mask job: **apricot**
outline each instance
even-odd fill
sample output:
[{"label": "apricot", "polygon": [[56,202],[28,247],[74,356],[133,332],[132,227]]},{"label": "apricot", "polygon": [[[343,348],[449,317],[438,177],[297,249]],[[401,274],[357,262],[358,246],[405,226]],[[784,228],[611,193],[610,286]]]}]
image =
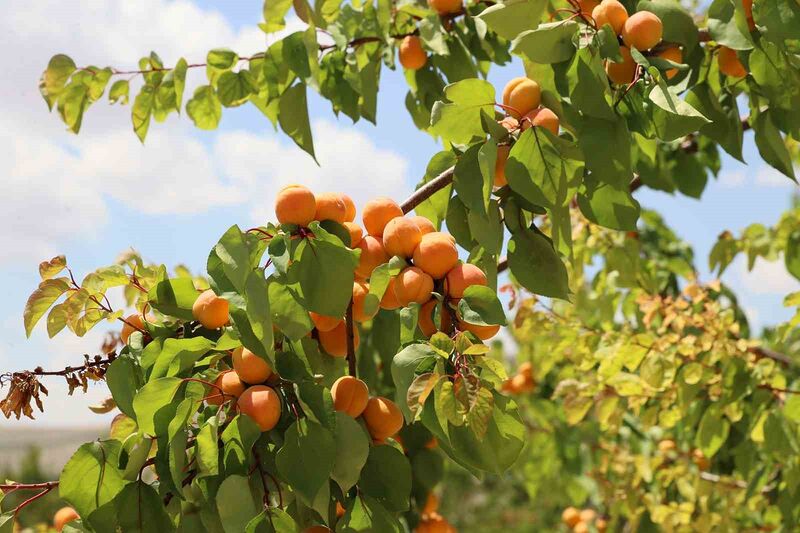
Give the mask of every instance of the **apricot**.
[{"label": "apricot", "polygon": [[595,523],[595,527],[598,533],[604,533],[607,531],[608,523],[604,518],[598,518],[596,522]]},{"label": "apricot", "polygon": [[487,286],[487,277],[480,268],[470,263],[459,263],[446,274],[444,288],[445,291],[449,297],[458,299],[463,297],[464,292],[469,286],[476,285]]},{"label": "apricot", "polygon": [[594,9],[600,4],[600,0],[579,0],[580,11],[583,16],[587,18],[591,18]]},{"label": "apricot", "polygon": [[361,241],[363,236],[363,232],[360,226],[353,222],[345,221],[343,225],[348,230],[350,237],[350,248],[355,249]]},{"label": "apricot", "polygon": [[431,513],[431,514],[423,516],[415,529],[415,533],[456,533],[455,529],[447,520],[437,513]]},{"label": "apricot", "polygon": [[594,521],[597,515],[596,511],[592,509],[583,509],[580,513],[580,521],[584,523],[590,523]]},{"label": "apricot", "polygon": [[611,61],[607,61],[605,67],[606,73],[613,83],[618,84],[628,84],[633,80],[638,65],[633,59],[629,48],[624,46],[619,47],[622,62],[616,63]]},{"label": "apricot", "polygon": [[430,337],[438,331],[449,331],[451,327],[451,320],[450,315],[447,309],[442,309],[438,325],[434,321],[434,314],[435,308],[438,303],[437,299],[431,299],[420,308],[418,319],[418,326],[422,332],[426,337]]},{"label": "apricot", "polygon": [[417,70],[423,67],[427,60],[427,55],[423,47],[420,38],[414,35],[403,37],[399,47],[399,60],[403,68],[410,70]]},{"label": "apricot", "polygon": [[352,295],[353,301],[353,319],[357,322],[365,322],[372,319],[376,313],[367,314],[364,309],[366,296],[369,294],[369,285],[363,282],[355,281],[353,287],[353,291]]},{"label": "apricot", "polygon": [[341,317],[338,317],[323,315],[313,312],[309,312],[310,317],[315,326],[318,331],[323,331],[325,332],[330,331],[339,325],[343,320]]},{"label": "apricot", "polygon": [[673,440],[669,439],[663,439],[658,444],[658,448],[659,452],[663,454],[672,451],[676,449],[676,444]]},{"label": "apricot", "polygon": [[394,290],[397,300],[401,306],[406,306],[413,302],[423,304],[431,298],[431,294],[433,290],[433,278],[416,266],[408,267],[401,271],[395,279]]},{"label": "apricot", "polygon": [[557,136],[559,131],[560,121],[557,115],[551,110],[544,107],[540,107],[529,112],[523,117],[521,129],[523,131],[533,126],[538,127],[542,127],[548,130],[552,133]]},{"label": "apricot", "polygon": [[346,221],[347,211],[347,207],[344,202],[341,194],[333,193],[322,193],[316,197],[316,209],[314,219],[319,221],[328,220],[332,220],[342,225]]},{"label": "apricot", "polygon": [[428,0],[429,7],[437,12],[441,16],[454,13],[459,13],[462,9],[462,5],[461,0]]},{"label": "apricot", "polygon": [[362,415],[368,431],[374,440],[382,441],[396,434],[403,427],[403,415],[395,403],[384,397],[372,397],[368,401]]},{"label": "apricot", "polygon": [[437,511],[439,507],[440,501],[437,495],[432,492],[428,493],[421,515],[427,515],[433,513]]},{"label": "apricot", "polygon": [[362,381],[352,376],[342,376],[334,382],[331,391],[335,410],[346,414],[353,418],[360,416],[366,407],[369,399],[369,391],[367,385]]},{"label": "apricot", "polygon": [[505,390],[513,394],[518,394],[533,391],[533,381],[531,377],[518,373],[504,383],[505,387]]},{"label": "apricot", "polygon": [[519,129],[519,121],[515,118],[511,116],[506,116],[498,123],[502,126],[510,133]]},{"label": "apricot", "polygon": [[393,310],[402,307],[396,296],[394,287],[396,278],[392,277],[389,281],[381,300],[380,304],[380,308],[387,310]]},{"label": "apricot", "polygon": [[55,531],[61,532],[63,528],[66,524],[74,521],[80,519],[80,517],[76,511],[71,507],[63,507],[55,513],[53,522]]},{"label": "apricot", "polygon": [[589,533],[589,526],[584,522],[578,522],[573,528],[573,533]]},{"label": "apricot", "polygon": [[268,431],[275,427],[280,419],[281,411],[281,402],[279,396],[273,388],[262,385],[255,385],[246,389],[239,398],[237,402],[238,409],[241,413],[250,417],[258,426],[262,432]]},{"label": "apricot", "polygon": [[719,49],[717,58],[720,72],[728,76],[736,78],[741,78],[747,76],[747,71],[739,59],[735,50],[721,45]]},{"label": "apricot", "polygon": [[345,194],[341,194],[341,199],[345,205],[346,211],[345,218],[345,222],[353,222],[355,218],[356,214],[356,207],[351,197]]},{"label": "apricot", "polygon": [[532,377],[532,371],[533,367],[531,362],[525,362],[521,364],[520,364],[518,368],[518,374],[528,377]]},{"label": "apricot", "polygon": [[385,227],[392,219],[403,216],[403,212],[400,206],[393,200],[387,197],[380,197],[370,200],[365,204],[362,216],[362,220],[368,234],[377,237],[381,237]]},{"label": "apricot", "polygon": [[337,518],[340,518],[346,514],[346,509],[342,506],[340,502],[336,501],[336,514]]},{"label": "apricot", "polygon": [[438,439],[435,437],[431,437],[431,439],[423,446],[427,449],[434,449],[438,447]]},{"label": "apricot", "polygon": [[317,211],[315,195],[306,187],[301,185],[293,184],[287,186],[280,190],[277,196],[275,206],[276,217],[281,224],[294,224],[302,226],[307,226],[310,222],[314,220]]},{"label": "apricot", "polygon": [[580,513],[578,509],[574,507],[570,506],[565,509],[562,513],[562,522],[569,527],[574,527],[580,520]]},{"label": "apricot", "polygon": [[125,318],[120,334],[120,338],[124,344],[128,344],[129,336],[135,331],[146,331],[145,326],[145,318],[140,314],[131,314]]},{"label": "apricot", "polygon": [[692,460],[699,470],[704,471],[709,470],[710,466],[710,461],[703,453],[700,449],[695,449],[692,453]]},{"label": "apricot", "polygon": [[[345,357],[347,354],[346,322],[342,321],[333,329],[327,332],[321,331],[318,334],[319,341],[324,351],[334,357]],[[354,346],[357,350],[360,340],[358,328],[354,326],[353,330],[354,338]]]},{"label": "apricot", "polygon": [[236,373],[243,382],[250,384],[255,384],[265,382],[273,372],[266,360],[241,345],[233,351],[232,356],[233,366]]},{"label": "apricot", "polygon": [[218,329],[228,324],[229,320],[229,306],[227,300],[216,295],[213,290],[209,289],[200,294],[193,304],[192,309],[193,317],[207,329]]},{"label": "apricot", "polygon": [[409,218],[416,223],[422,235],[423,235],[437,231],[433,223],[426,217],[418,215],[416,215]]},{"label": "apricot", "polygon": [[495,164],[494,187],[502,187],[507,185],[507,179],[505,173],[505,166],[510,153],[511,145],[499,145],[497,148],[497,154]]},{"label": "apricot", "polygon": [[[681,48],[677,45],[673,45],[665,48],[656,55],[659,57],[679,64],[683,63],[683,56]],[[671,79],[679,73],[678,69],[673,68],[666,71],[665,74],[667,79]]]},{"label": "apricot", "polygon": [[459,329],[462,331],[468,331],[472,333],[481,340],[487,340],[495,336],[499,332],[500,326],[498,325],[480,325],[472,324],[459,320]]},{"label": "apricot", "polygon": [[419,244],[413,254],[413,264],[435,279],[440,279],[458,263],[458,253],[454,239],[450,235],[440,232],[432,232],[423,236]]},{"label": "apricot", "polygon": [[383,243],[385,251],[390,257],[397,256],[404,258],[412,257],[414,251],[422,238],[422,232],[417,223],[409,218],[398,217],[389,221],[385,227],[383,233]]},{"label": "apricot", "polygon": [[381,238],[371,235],[367,235],[360,241],[356,247],[362,251],[359,259],[359,263],[355,270],[356,275],[363,279],[367,279],[376,267],[389,261],[390,258],[385,250]]},{"label": "apricot", "polygon": [[661,41],[663,33],[663,25],[661,20],[658,16],[651,12],[645,11],[640,11],[630,16],[624,23],[621,34],[624,43],[629,47],[634,47],[640,51],[644,51],[648,50],[656,45]]},{"label": "apricot", "polygon": [[541,101],[541,89],[537,82],[526,77],[517,77],[508,82],[503,91],[503,105],[509,107],[506,110],[509,114],[518,119],[539,106]]},{"label": "apricot", "polygon": [[751,32],[755,30],[756,26],[754,21],[753,12],[753,0],[743,0],[742,3],[748,25],[748,27]]},{"label": "apricot", "polygon": [[595,22],[598,29],[602,28],[605,24],[609,24],[612,28],[615,34],[620,35],[624,25],[628,18],[628,13],[624,5],[617,0],[604,0],[592,10],[592,17]]},{"label": "apricot", "polygon": [[238,374],[231,370],[226,370],[219,374],[214,383],[218,387],[211,390],[207,399],[207,403],[211,405],[220,405],[232,398],[238,399],[244,391],[246,386],[241,380]]}]

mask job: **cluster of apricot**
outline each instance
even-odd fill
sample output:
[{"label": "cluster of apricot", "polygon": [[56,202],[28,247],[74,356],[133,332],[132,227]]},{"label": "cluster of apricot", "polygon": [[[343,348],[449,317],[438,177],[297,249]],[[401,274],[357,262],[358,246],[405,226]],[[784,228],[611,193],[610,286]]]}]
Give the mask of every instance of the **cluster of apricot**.
[{"label": "cluster of apricot", "polygon": [[572,529],[573,533],[589,533],[591,524],[594,524],[595,530],[599,533],[605,533],[608,526],[607,520],[601,517],[598,517],[596,512],[592,509],[586,509],[580,510],[574,507],[568,507],[562,513],[562,522],[568,527]]},{"label": "cluster of apricot", "polygon": [[[421,39],[416,35],[406,35],[400,42],[398,55],[400,63],[406,70],[419,70],[427,63],[427,53],[423,47]],[[461,0],[428,0],[429,7],[437,12],[440,16],[445,17],[460,13],[463,7]]]},{"label": "cluster of apricot", "polygon": [[519,367],[516,374],[503,382],[502,387],[502,391],[512,394],[521,394],[530,392],[535,388],[535,383],[532,374],[532,364],[529,362],[524,362]]},{"label": "cluster of apricot", "polygon": [[361,417],[367,430],[375,444],[382,444],[389,438],[395,436],[403,425],[403,416],[396,404],[385,397],[370,397],[368,387],[364,382],[353,376],[342,376],[333,383],[331,393],[335,409],[353,418]]},{"label": "cluster of apricot", "polygon": [[414,530],[414,533],[457,533],[455,527],[451,524],[442,516],[438,513],[439,499],[434,492],[430,492],[427,498],[421,513],[421,518],[418,524]]}]

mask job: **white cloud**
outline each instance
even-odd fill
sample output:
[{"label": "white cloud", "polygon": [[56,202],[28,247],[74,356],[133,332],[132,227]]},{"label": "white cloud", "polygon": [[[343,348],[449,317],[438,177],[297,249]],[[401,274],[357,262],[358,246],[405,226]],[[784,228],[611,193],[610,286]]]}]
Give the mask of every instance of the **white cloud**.
[{"label": "white cloud", "polygon": [[797,184],[793,182],[786,176],[771,167],[765,165],[761,167],[756,175],[755,181],[757,185],[768,187],[791,188],[796,188]]},{"label": "white cloud", "polygon": [[718,179],[719,183],[723,186],[727,188],[736,188],[741,186],[745,184],[746,178],[744,172],[738,171],[725,171],[720,174]]},{"label": "white cloud", "polygon": [[733,270],[740,285],[747,291],[753,294],[770,294],[783,296],[790,292],[800,290],[800,283],[786,271],[783,261],[769,262],[759,258],[751,271],[747,270],[746,262],[740,259],[736,260]]}]

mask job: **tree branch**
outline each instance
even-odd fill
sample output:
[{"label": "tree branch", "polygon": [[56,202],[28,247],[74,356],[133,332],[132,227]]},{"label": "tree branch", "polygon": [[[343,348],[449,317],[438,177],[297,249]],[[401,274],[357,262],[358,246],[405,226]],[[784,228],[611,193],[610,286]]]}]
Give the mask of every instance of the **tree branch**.
[{"label": "tree branch", "polygon": [[0,484],[0,491],[7,493],[18,490],[34,490],[53,489],[59,485],[59,481],[48,481],[50,482],[34,483],[18,483],[14,482],[5,484]]},{"label": "tree branch", "polygon": [[401,207],[404,214],[406,214],[437,192],[445,188],[453,182],[455,166],[451,166],[436,177],[424,184],[412,194],[409,198],[402,202]]},{"label": "tree branch", "polygon": [[348,369],[349,376],[357,377],[357,370],[355,349],[354,334],[353,307],[353,302],[352,299],[348,305],[345,318],[346,330],[347,357]]}]

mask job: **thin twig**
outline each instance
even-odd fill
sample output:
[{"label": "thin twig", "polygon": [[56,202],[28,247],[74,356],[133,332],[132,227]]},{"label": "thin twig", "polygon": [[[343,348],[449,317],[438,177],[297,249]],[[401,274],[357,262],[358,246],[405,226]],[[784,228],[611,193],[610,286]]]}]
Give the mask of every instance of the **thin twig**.
[{"label": "thin twig", "polygon": [[355,349],[354,332],[353,307],[353,301],[351,299],[348,305],[345,318],[346,326],[347,361],[348,365],[348,372],[350,376],[357,377],[357,370]]}]

